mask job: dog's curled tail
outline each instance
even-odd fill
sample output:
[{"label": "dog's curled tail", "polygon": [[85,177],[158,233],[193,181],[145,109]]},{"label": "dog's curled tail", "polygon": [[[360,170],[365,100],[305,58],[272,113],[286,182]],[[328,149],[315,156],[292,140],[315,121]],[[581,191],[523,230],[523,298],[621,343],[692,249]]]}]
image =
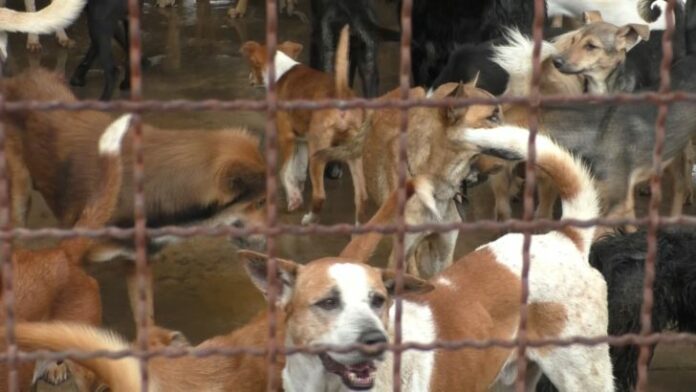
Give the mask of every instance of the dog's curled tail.
[{"label": "dog's curled tail", "polygon": [[[384,234],[380,232],[371,232],[354,236],[350,242],[342,251],[339,256],[361,262],[367,263],[376,249]],[[397,215],[398,211],[398,190],[394,190],[383,203],[367,224],[371,226],[387,225],[393,222]],[[425,177],[419,176],[407,181],[406,186],[406,200],[410,199],[414,194],[418,195],[426,206],[431,209],[435,200],[432,197],[432,185]]]},{"label": "dog's curled tail", "polygon": [[[531,84],[533,65],[532,58],[534,42],[515,28],[507,28],[505,34],[506,44],[493,46],[493,56],[491,60],[504,69],[510,75],[505,95],[522,96],[529,95]],[[542,43],[539,62],[543,62],[558,52],[551,42],[542,41]]]},{"label": "dog's curled tail", "polygon": [[335,66],[335,85],[337,98],[347,98],[349,94],[350,88],[348,79],[349,67],[349,46],[350,30],[349,25],[345,25],[341,31],[336,51]]},{"label": "dog's curled tail", "polygon": [[[85,352],[104,351],[115,352],[129,349],[129,345],[124,340],[113,333],[86,325],[57,322],[55,323],[21,323],[16,326],[15,332],[18,345],[25,349],[58,351],[77,350]],[[81,359],[75,361],[94,372],[99,378],[109,385],[113,392],[140,391],[141,387],[138,359],[131,357],[126,357],[116,360],[100,357],[85,360]]]},{"label": "dog's curled tail", "polygon": [[[102,175],[98,189],[86,204],[75,226],[80,228],[95,229],[104,226],[112,216],[116,208],[121,188],[123,173],[121,151],[122,141],[130,126],[131,114],[126,114],[112,122],[103,133],[99,141],[99,150],[101,170]],[[63,246],[70,255],[73,261],[79,262],[85,253],[92,245],[92,239],[84,237],[76,237],[63,242]]]},{"label": "dog's curled tail", "polygon": [[[583,163],[569,152],[546,136],[539,133],[536,138],[537,165],[555,184],[562,202],[563,213],[561,218],[568,219],[587,220],[595,218],[599,215],[600,209],[598,196],[592,176]],[[506,160],[521,160],[526,159],[528,148],[529,130],[512,126],[505,126],[492,129],[471,129],[466,131],[463,136],[464,140],[478,147],[483,154],[493,155]],[[595,227],[572,227],[560,231],[580,246],[585,254],[589,254],[589,249],[594,236]]]},{"label": "dog's curled tail", "polygon": [[651,23],[656,21],[660,17],[662,12],[659,7],[652,7],[656,0],[639,0],[637,4],[637,10],[641,18],[647,22]]},{"label": "dog's curled tail", "polygon": [[54,0],[46,7],[41,9],[36,12],[20,12],[5,8],[0,8],[0,30],[7,32],[22,32],[32,34],[45,34],[52,33],[71,24],[80,14],[85,5],[86,0]]}]

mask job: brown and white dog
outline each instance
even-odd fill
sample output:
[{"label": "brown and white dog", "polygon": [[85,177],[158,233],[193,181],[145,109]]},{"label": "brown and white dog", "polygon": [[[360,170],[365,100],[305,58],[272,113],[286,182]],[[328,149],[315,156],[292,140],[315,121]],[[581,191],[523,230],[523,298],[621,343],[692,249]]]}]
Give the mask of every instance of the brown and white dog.
[{"label": "brown and white dog", "polygon": [[[298,209],[303,203],[302,191],[304,186],[308,164],[312,188],[312,199],[310,211],[303,216],[302,223],[308,224],[317,222],[326,197],[323,180],[323,174],[327,162],[314,156],[316,152],[329,147],[348,143],[358,135],[364,120],[364,109],[331,109],[279,111],[277,115],[278,142],[282,160],[281,169],[281,180],[287,195],[289,212]],[[350,99],[355,97],[355,93],[350,89],[348,82],[348,57],[349,33],[347,25],[341,33],[337,50],[335,76],[311,68],[299,63],[293,59],[302,47],[298,44],[287,43],[276,52],[275,61],[278,100],[297,100]],[[242,51],[249,62],[255,84],[267,83],[267,47],[252,41],[243,44]],[[358,158],[353,158],[347,161],[353,181],[357,184],[355,198],[358,205],[365,199],[362,161]],[[282,49],[290,49],[295,56],[286,54]],[[356,217],[360,216],[361,211],[356,211]]]},{"label": "brown and white dog", "polygon": [[[384,354],[383,346],[392,336],[394,273],[366,265],[353,258],[328,257],[302,265],[286,260],[277,260],[277,280],[280,284],[277,303],[281,308],[279,332],[288,347],[326,345],[337,347],[360,344],[369,346],[366,351],[322,354],[298,353],[285,357],[282,377],[284,391],[392,390],[392,354]],[[469,254],[428,282],[404,275],[403,341],[424,344],[440,341],[514,339],[518,334],[523,234],[507,234]],[[606,335],[608,323],[605,280],[587,263],[594,227],[565,229],[533,236],[531,250],[532,269],[529,276],[528,339],[547,339]],[[405,391],[446,391],[454,385],[463,390],[482,391],[492,388],[510,389],[516,378],[516,349],[496,347],[482,350],[461,350],[407,351],[402,354],[401,385]],[[561,391],[614,391],[614,386],[608,345],[587,345],[528,347],[525,354],[530,363],[526,382],[532,390],[543,371]],[[564,218],[589,219],[598,215],[597,194],[590,176],[582,163],[542,134],[537,137],[538,165],[556,182],[563,201]],[[68,348],[118,350],[125,344],[112,335],[93,328],[56,324],[26,324],[17,329],[17,340],[22,347],[64,350]],[[481,151],[510,159],[521,158],[527,154],[528,131],[511,126],[494,129],[475,129],[463,133],[461,142]],[[196,363],[213,361],[209,357],[195,361],[184,371],[161,372],[151,363],[151,389],[181,391],[185,380],[187,389],[211,390],[211,378],[224,376],[208,366],[206,377],[200,378]],[[141,387],[136,358],[113,361],[99,358],[80,362],[106,379],[115,392],[134,390]],[[252,280],[265,294],[269,289],[267,256],[252,252],[241,252]],[[243,344],[261,346],[258,338],[266,336],[267,317],[261,316],[245,327],[254,330]],[[264,363],[261,357],[244,369],[263,374],[256,366]],[[244,379],[248,383],[266,378]],[[428,190],[415,190],[419,197]],[[236,372],[223,373],[231,378]]]},{"label": "brown and white dog", "polygon": [[[478,154],[460,141],[467,128],[484,128],[498,126],[502,119],[500,106],[492,105],[472,105],[459,108],[455,107],[434,108],[418,107],[410,109],[407,136],[407,177],[428,176],[432,188],[433,199],[428,203],[424,203],[422,198],[412,198],[406,205],[405,216],[407,224],[416,225],[431,223],[453,223],[461,220],[455,196],[461,192],[463,183],[477,171],[486,172],[489,159],[484,157],[473,159]],[[401,111],[397,109],[378,109],[369,114],[362,138],[356,138],[357,144],[329,148],[318,153],[324,160],[343,159],[362,156],[367,194],[379,206],[398,187],[399,141]],[[458,234],[457,230],[448,232],[428,232],[408,233],[405,238],[408,272],[417,276],[430,277],[446,268],[452,261]],[[491,94],[475,86],[475,82],[464,84],[448,83],[441,86],[431,94],[430,98],[492,98]],[[410,90],[410,99],[427,98],[423,88],[414,88]],[[381,97],[382,100],[399,98],[401,92],[397,89]],[[356,211],[364,210],[364,206],[356,205]]]},{"label": "brown and white dog", "polygon": [[[191,356],[172,358],[155,357],[149,360],[150,390],[185,392],[196,390],[208,391],[219,390],[266,391],[268,379],[267,361],[263,356],[241,355],[223,357],[215,355],[198,358]],[[19,324],[17,332],[21,348],[46,348],[61,350],[68,348],[90,350],[103,349],[118,350],[131,348],[130,344],[116,335],[81,324],[50,323],[38,324]],[[254,349],[264,349],[268,343],[269,315],[264,311],[244,326],[226,335],[211,338],[197,346],[197,350],[238,347],[246,347]],[[81,363],[95,372],[100,380],[107,384],[114,392],[137,391],[141,386],[137,362],[131,358],[119,361],[111,361],[102,358]],[[367,260],[382,236],[370,233],[355,237],[342,253],[355,260]],[[170,331],[151,325],[149,331],[149,349],[156,349],[176,343],[180,347],[186,343],[176,331]],[[368,223],[375,225],[387,224],[394,218],[397,205],[397,195],[395,192]],[[281,310],[278,316],[277,344],[282,345],[285,340],[285,315]],[[279,363],[276,381],[280,379],[285,360],[281,354],[278,358]],[[250,272],[259,273],[254,267],[265,267],[265,264],[254,264],[250,262],[247,266]],[[407,197],[412,196],[418,185],[407,185]],[[248,253],[242,257],[258,257],[257,253]]]},{"label": "brown and white dog", "polygon": [[[101,324],[101,304],[98,283],[83,270],[82,263],[84,256],[94,244],[93,238],[77,237],[62,241],[54,247],[41,250],[17,249],[12,253],[13,273],[13,293],[15,300],[15,319],[22,322],[56,320],[82,323],[95,326]],[[102,227],[111,217],[115,209],[117,197],[122,180],[122,164],[120,154],[121,141],[128,129],[131,116],[123,116],[109,126],[100,138],[97,162],[101,176],[95,193],[86,204],[74,227],[94,229]],[[58,383],[64,381],[67,374],[67,364],[57,365],[53,362],[40,361],[36,367],[33,381],[43,378],[52,383]],[[23,389],[32,381],[31,374],[33,363],[24,362],[20,368],[20,385]],[[5,379],[6,373],[3,369],[0,373],[0,389],[5,390],[8,384]],[[0,322],[4,323],[6,310],[4,306],[0,309]]]},{"label": "brown and white dog", "polygon": [[[263,225],[265,212],[265,163],[259,149],[259,139],[242,129],[166,131],[143,124],[144,184],[146,218],[148,227],[200,225],[210,226],[229,225],[239,228]],[[11,196],[13,220],[18,225],[24,225],[29,207],[32,187],[42,195],[61,226],[70,227],[75,223],[88,200],[95,194],[101,175],[98,165],[97,146],[100,131],[112,120],[107,114],[95,111],[26,111],[6,114],[3,118],[8,134],[6,151],[11,180]],[[76,102],[75,96],[59,77],[45,70],[34,70],[0,82],[0,89],[8,101],[27,100]],[[124,143],[124,181],[118,196],[118,204],[108,223],[123,226],[132,226],[134,221],[134,196],[132,136],[128,135]],[[132,241],[110,242],[101,244],[90,252],[91,261],[104,261],[119,257],[133,258]],[[243,238],[231,238],[240,247],[261,248],[265,240],[262,235],[250,235]],[[148,246],[154,251],[181,238],[173,236],[151,238]],[[131,298],[136,298],[134,276],[129,276]]]}]

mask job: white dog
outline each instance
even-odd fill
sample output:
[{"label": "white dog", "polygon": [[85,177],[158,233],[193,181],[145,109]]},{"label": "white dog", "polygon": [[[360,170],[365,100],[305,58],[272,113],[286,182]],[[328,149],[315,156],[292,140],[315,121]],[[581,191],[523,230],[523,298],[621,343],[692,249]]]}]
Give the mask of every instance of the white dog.
[{"label": "white dog", "polygon": [[[632,23],[642,23],[649,22],[651,30],[664,30],[666,27],[664,12],[666,5],[666,0],[547,0],[547,12],[549,17],[564,16],[575,18],[581,18],[585,11],[599,11],[604,21],[620,26]],[[677,0],[677,3],[684,5],[685,0]]]}]

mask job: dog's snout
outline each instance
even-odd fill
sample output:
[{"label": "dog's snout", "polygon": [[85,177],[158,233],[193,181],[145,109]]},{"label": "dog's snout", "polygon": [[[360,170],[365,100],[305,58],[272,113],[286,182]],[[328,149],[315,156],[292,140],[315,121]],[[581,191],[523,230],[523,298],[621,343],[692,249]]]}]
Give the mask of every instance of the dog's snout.
[{"label": "dog's snout", "polygon": [[377,329],[372,329],[363,332],[359,337],[358,340],[359,343],[367,345],[373,345],[382,344],[387,342],[387,338],[385,334],[381,331]]},{"label": "dog's snout", "polygon": [[553,58],[553,63],[556,68],[559,69],[563,67],[565,63],[564,59],[560,56],[557,56]]}]

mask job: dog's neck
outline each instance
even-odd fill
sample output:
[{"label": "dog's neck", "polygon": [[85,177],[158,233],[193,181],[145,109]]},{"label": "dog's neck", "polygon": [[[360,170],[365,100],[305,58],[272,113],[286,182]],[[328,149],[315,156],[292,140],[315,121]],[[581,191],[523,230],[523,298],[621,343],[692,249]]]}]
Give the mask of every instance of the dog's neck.
[{"label": "dog's neck", "polygon": [[317,355],[300,353],[287,356],[285,366],[282,374],[284,392],[322,391],[320,392],[340,392],[349,391],[344,385],[339,377],[326,371]]},{"label": "dog's neck", "polygon": [[[277,82],[281,78],[291,69],[300,63],[296,61],[281,51],[277,51],[275,57],[275,81]],[[266,68],[263,73],[264,83],[268,87],[268,69]]]}]

